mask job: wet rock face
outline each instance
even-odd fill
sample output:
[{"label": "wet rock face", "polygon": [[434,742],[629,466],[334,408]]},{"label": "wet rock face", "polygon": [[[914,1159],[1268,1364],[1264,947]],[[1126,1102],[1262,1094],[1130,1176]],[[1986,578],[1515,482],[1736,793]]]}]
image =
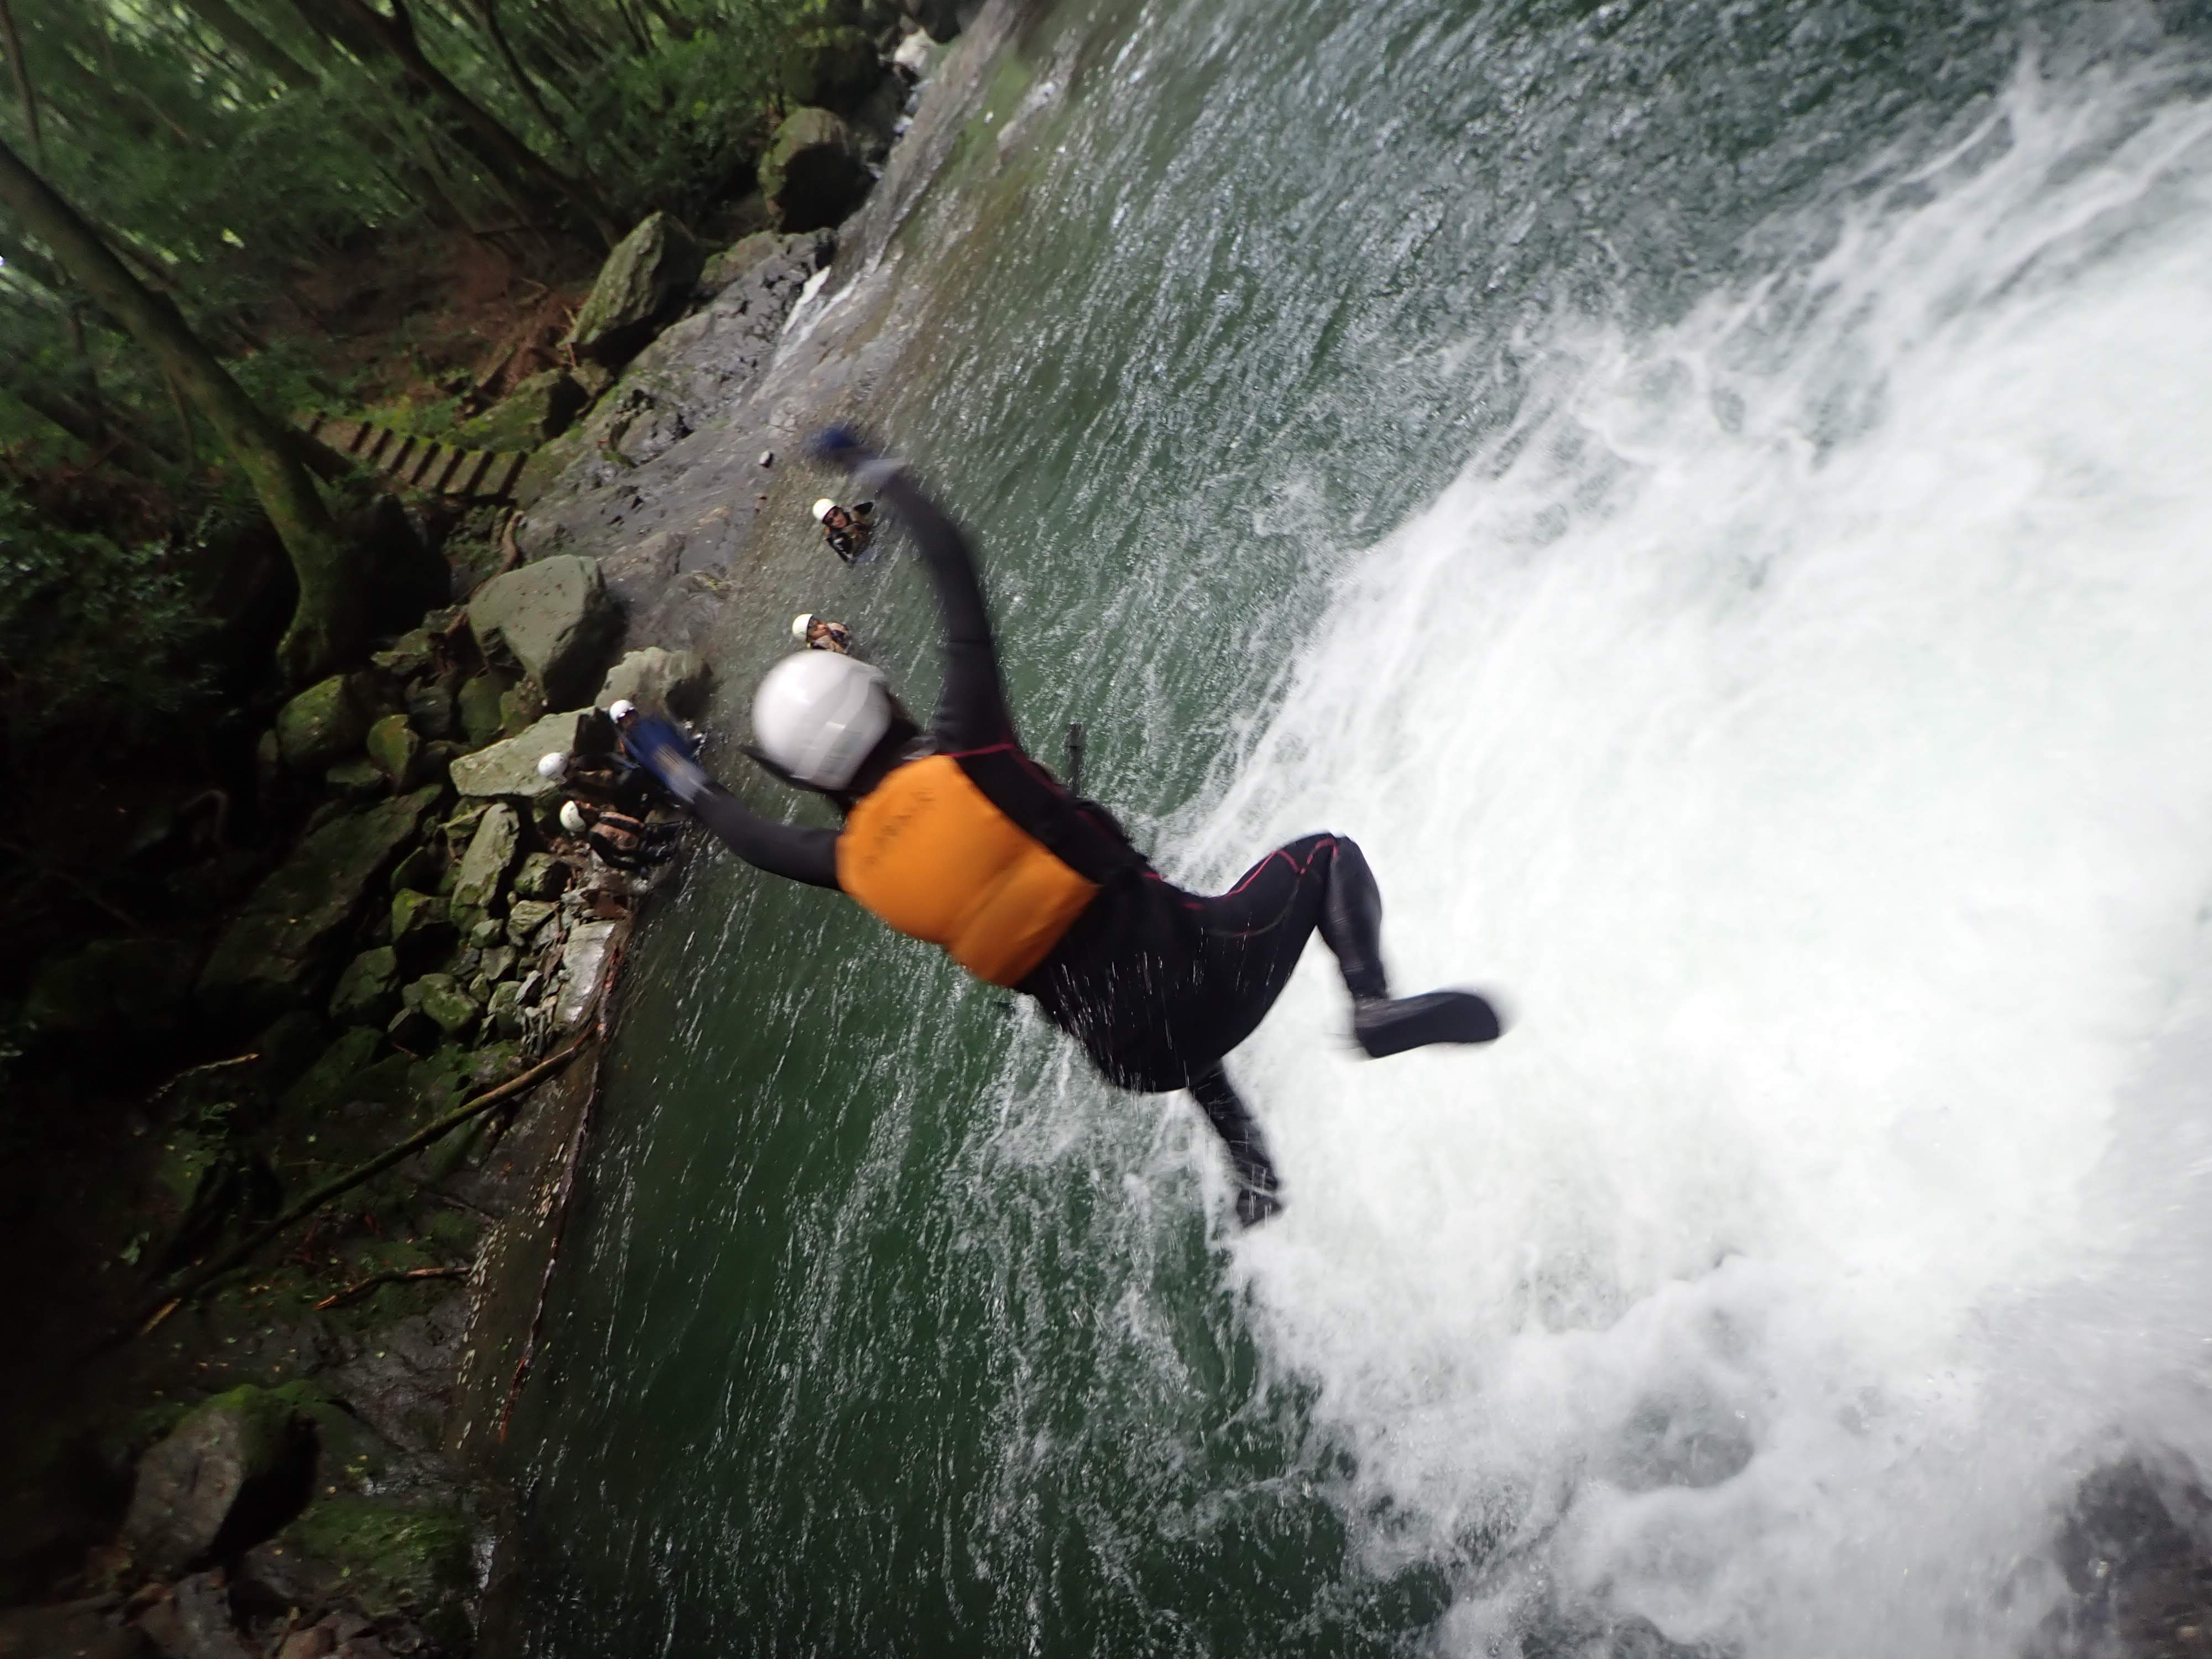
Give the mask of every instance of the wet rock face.
[{"label": "wet rock face", "polygon": [[286,703],[278,714],[276,727],[280,752],[286,764],[298,771],[318,774],[349,757],[361,744],[368,729],[369,715],[346,676],[334,676],[308,688]]},{"label": "wet rock face", "polygon": [[287,862],[263,882],[222,937],[199,978],[198,998],[203,1009],[219,1021],[240,1024],[265,1021],[307,1001],[326,963],[386,872],[416,838],[421,820],[434,804],[439,792],[433,787],[395,799],[362,813],[337,818],[307,836]]},{"label": "wet rock face", "polygon": [[555,556],[495,577],[478,589],[467,607],[470,624],[483,650],[508,654],[544,690],[546,699],[556,707],[574,707],[586,701],[597,683],[620,627],[620,616],[595,561],[574,556]]},{"label": "wet rock face", "polygon": [[703,251],[681,223],[666,213],[656,213],[646,219],[611,253],[566,342],[581,355],[611,366],[626,359],[648,335],[652,326],[696,282],[703,262]]},{"label": "wet rock face", "polygon": [[283,1524],[305,1502],[313,1471],[313,1438],[286,1402],[268,1391],[247,1385],[216,1397],[197,1409],[148,1454],[140,1465],[123,1534],[139,1565],[158,1573],[175,1572],[226,1551],[250,1545]]},{"label": "wet rock face", "polygon": [[835,226],[856,206],[872,181],[862,160],[860,144],[847,124],[830,109],[804,106],[793,112],[776,131],[759,165],[760,188],[785,232],[796,233]]}]

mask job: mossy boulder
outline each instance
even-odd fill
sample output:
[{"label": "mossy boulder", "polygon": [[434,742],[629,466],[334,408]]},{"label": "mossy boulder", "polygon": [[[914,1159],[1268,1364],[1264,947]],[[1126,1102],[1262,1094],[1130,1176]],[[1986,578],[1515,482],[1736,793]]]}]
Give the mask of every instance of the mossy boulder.
[{"label": "mossy boulder", "polygon": [[620,626],[619,610],[595,561],[579,556],[556,556],[493,578],[477,590],[467,607],[470,624],[482,649],[509,656],[536,682],[553,706],[573,708],[585,702],[598,683]]},{"label": "mossy boulder", "polygon": [[251,1384],[216,1396],[191,1413],[140,1463],[123,1534],[138,1565],[165,1575],[254,1543],[283,1523],[305,1499],[312,1474],[312,1438],[289,1401]]},{"label": "mossy boulder", "polygon": [[451,974],[437,973],[424,975],[407,988],[406,996],[411,1007],[430,1019],[447,1036],[459,1036],[473,1028],[482,1012],[481,1005],[463,988]]},{"label": "mossy boulder", "polygon": [[381,769],[365,755],[357,755],[340,762],[325,770],[324,780],[326,787],[335,795],[348,802],[359,803],[376,799],[386,792],[386,778]]},{"label": "mossy boulder", "polygon": [[501,891],[519,846],[521,823],[514,809],[503,802],[495,805],[483,817],[459,864],[451,897],[453,902],[481,908],[489,907]]},{"label": "mossy boulder", "polygon": [[507,687],[497,676],[483,672],[464,682],[456,696],[457,714],[465,739],[472,748],[492,742],[500,737],[501,724],[501,698]]},{"label": "mossy boulder", "polygon": [[772,229],[755,232],[708,258],[696,283],[699,291],[711,297],[735,283],[782,252],[783,238]]},{"label": "mossy boulder", "polygon": [[779,68],[782,91],[792,104],[849,111],[864,99],[883,76],[883,67],[873,43],[863,29],[848,25],[829,24],[800,30],[786,46]]},{"label": "mossy boulder", "polygon": [[40,966],[21,1009],[22,1020],[42,1040],[81,1041],[110,1036],[157,1036],[174,1030],[183,1019],[191,995],[195,965],[193,953],[186,947],[160,939],[98,940]]},{"label": "mossy boulder", "polygon": [[539,931],[558,913],[557,903],[546,901],[519,899],[512,905],[507,921],[507,938],[517,948],[527,948]]},{"label": "mossy boulder", "polygon": [[366,734],[370,716],[348,676],[333,676],[307,688],[289,701],[279,712],[275,727],[283,763],[297,771],[318,775],[357,750]]},{"label": "mossy boulder", "polygon": [[365,740],[368,757],[395,792],[411,787],[418,780],[423,740],[403,713],[384,716],[371,724]]},{"label": "mossy boulder", "polygon": [[787,234],[836,226],[857,205],[872,181],[861,159],[860,147],[850,127],[835,112],[821,107],[802,107],[793,112],[775,131],[758,167],[760,190]]},{"label": "mossy boulder", "polygon": [[199,976],[198,993],[202,1009],[221,1024],[264,1023],[309,1000],[327,964],[372,891],[379,891],[385,873],[418,837],[422,821],[436,802],[440,792],[433,787],[388,800],[368,811],[337,817],[306,837],[283,866],[262,882],[226,931]]},{"label": "mossy boulder", "polygon": [[536,853],[527,855],[518,868],[512,884],[512,890],[520,898],[539,900],[556,899],[568,884],[571,867],[550,854]]},{"label": "mossy boulder", "polygon": [[703,250],[682,223],[666,212],[656,212],[640,223],[609,255],[565,342],[579,354],[611,366],[625,361],[649,337],[653,327],[691,289],[703,262]]},{"label": "mossy boulder", "polygon": [[338,1607],[372,1621],[411,1620],[446,1652],[466,1652],[472,1640],[467,1605],[474,1586],[474,1535],[465,1519],[455,1510],[343,1492],[316,1500],[275,1536],[246,1553],[237,1576],[271,1606]]},{"label": "mossy boulder", "polygon": [[617,700],[627,700],[647,709],[661,708],[682,717],[697,714],[711,683],[711,671],[704,660],[690,651],[653,647],[626,653],[607,673],[594,702],[600,708],[609,708]]},{"label": "mossy boulder", "polygon": [[285,1094],[283,1101],[285,1110],[313,1115],[340,1103],[353,1080],[373,1066],[385,1048],[383,1036],[376,1030],[356,1026],[343,1032],[323,1053]]},{"label": "mossy boulder", "polygon": [[531,450],[563,432],[590,400],[586,390],[562,369],[548,369],[519,382],[496,406],[453,428],[450,440],[460,447],[501,452]]},{"label": "mossy boulder", "polygon": [[449,904],[445,897],[405,888],[393,896],[392,912],[392,945],[408,957],[419,961],[432,952],[444,950],[451,942],[454,933]]},{"label": "mossy boulder", "polygon": [[538,764],[548,752],[599,757],[612,751],[612,725],[598,710],[574,710],[545,716],[519,734],[454,762],[451,781],[462,797],[526,801],[560,797],[561,783],[540,775]]},{"label": "mossy boulder", "polygon": [[401,975],[398,952],[392,946],[380,946],[356,956],[340,974],[330,1003],[330,1018],[342,1024],[368,1027],[382,1025],[398,1007]]}]

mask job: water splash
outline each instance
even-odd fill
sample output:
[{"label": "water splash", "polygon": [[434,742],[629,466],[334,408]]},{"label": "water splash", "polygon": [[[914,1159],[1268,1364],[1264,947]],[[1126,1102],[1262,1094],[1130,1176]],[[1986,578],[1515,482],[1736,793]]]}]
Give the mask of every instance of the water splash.
[{"label": "water splash", "polygon": [[2201,1456],[2211,1244],[2212,1182],[2202,1012],[2212,833],[2212,109],[2142,64],[2047,83],[2031,65],[1984,116],[1917,166],[1888,157],[1820,212],[1770,229],[1771,269],[1656,331],[1549,319],[1516,342],[1529,395],[1437,501],[1353,562],[1252,763],[1183,842],[1188,863],[1224,872],[1253,847],[1324,824],[1359,837],[1383,880],[1401,983],[1470,978],[1505,989],[1521,1024],[1495,1052],[1358,1066],[1318,1032],[1341,1024],[1340,994],[1317,959],[1243,1060],[1279,1142],[1294,1206],[1238,1251],[1271,1353],[1322,1385],[1316,1411],[1356,1451],[1353,1513],[1390,1512],[1372,1547],[1449,1561],[1460,1588],[1445,1645],[1474,1652],[1563,1606],[1757,1654],[2013,1652],[2061,1594],[2048,1540],[2080,1475],[2123,1432]]}]

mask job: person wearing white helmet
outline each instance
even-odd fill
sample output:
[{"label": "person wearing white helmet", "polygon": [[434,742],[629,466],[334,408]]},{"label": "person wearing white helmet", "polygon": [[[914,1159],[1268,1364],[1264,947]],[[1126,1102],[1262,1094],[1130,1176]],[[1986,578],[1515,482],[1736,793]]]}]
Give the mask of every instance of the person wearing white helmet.
[{"label": "person wearing white helmet", "polygon": [[851,563],[867,550],[873,535],[873,501],[860,501],[848,510],[828,496],[816,500],[811,511],[813,520],[823,527],[826,542],[843,562]]},{"label": "person wearing white helmet", "polygon": [[812,613],[802,613],[793,619],[790,631],[793,639],[811,649],[833,652],[841,654],[850,654],[854,642],[853,632],[843,624],[821,617]]},{"label": "person wearing white helmet", "polygon": [[678,827],[672,823],[650,821],[612,808],[570,799],[563,803],[558,817],[562,828],[570,835],[583,837],[591,853],[610,866],[628,872],[641,872],[669,858]]},{"label": "person wearing white helmet", "polygon": [[1256,1121],[1228,1080],[1222,1060],[1261,1023],[1316,932],[1334,955],[1351,1000],[1354,1040],[1372,1058],[1436,1043],[1486,1043],[1504,1029],[1490,1002],[1464,989],[1393,998],[1382,965],[1380,891],[1357,844],[1333,833],[1310,835],[1270,853],[1224,894],[1190,894],[1162,878],[1103,806],[1073,795],[1023,750],[1005,697],[992,630],[974,560],[960,532],[895,465],[873,457],[849,434],[833,430],[818,442],[823,453],[856,468],[911,527],[937,597],[944,628],[945,684],[926,730],[899,705],[879,670],[847,657],[810,650],[784,658],[763,679],[754,702],[755,758],[781,779],[828,796],[844,814],[840,830],[775,823],[748,811],[690,761],[674,727],[643,716],[624,732],[631,754],[739,857],[773,874],[846,893],[896,930],[940,946],[976,977],[1032,997],[1115,1085],[1143,1093],[1188,1089],[1224,1142],[1237,1175],[1237,1217],[1249,1226],[1280,1209],[1279,1182]]}]

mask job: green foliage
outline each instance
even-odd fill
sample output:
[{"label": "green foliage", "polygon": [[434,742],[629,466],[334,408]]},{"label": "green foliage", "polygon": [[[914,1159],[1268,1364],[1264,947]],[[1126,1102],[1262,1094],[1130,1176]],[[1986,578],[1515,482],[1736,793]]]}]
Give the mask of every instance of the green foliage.
[{"label": "green foliage", "polygon": [[[0,714],[9,729],[82,724],[117,735],[137,736],[194,702],[204,692],[204,676],[192,662],[192,647],[209,631],[185,574],[191,549],[172,544],[124,544],[100,534],[58,526],[12,491],[0,493]],[[219,500],[203,515],[198,536],[223,536],[231,506]]]}]

